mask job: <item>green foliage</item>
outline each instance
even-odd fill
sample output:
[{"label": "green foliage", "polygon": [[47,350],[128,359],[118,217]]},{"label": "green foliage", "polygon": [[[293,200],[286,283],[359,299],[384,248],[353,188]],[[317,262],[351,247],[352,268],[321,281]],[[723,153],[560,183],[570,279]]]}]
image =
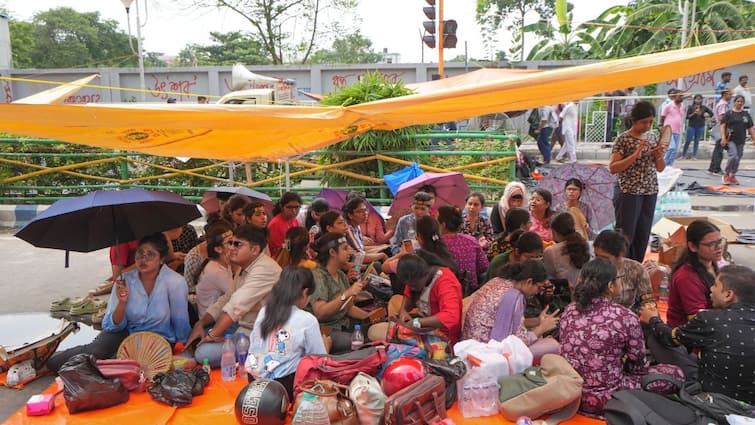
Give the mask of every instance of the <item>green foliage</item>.
[{"label": "green foliage", "polygon": [[[508,22],[505,28],[510,31],[523,33],[525,24],[524,18],[527,13],[531,11],[537,12],[541,19],[548,19],[555,14],[555,0],[477,0],[476,7],[476,20],[483,28],[483,33],[485,38],[493,37],[488,33],[496,31]],[[525,50],[524,37],[518,37],[518,46],[510,52],[520,60],[523,60]],[[549,27],[542,27],[543,33],[538,29],[537,35],[549,38],[552,32]]]},{"label": "green foliage", "polygon": [[[0,138],[18,140],[13,143],[0,143],[0,153],[13,155],[4,155],[0,157],[29,164],[57,167],[112,157],[123,156],[127,154],[109,150],[80,145],[63,143],[41,143],[34,140],[0,133]],[[109,183],[56,172],[37,176],[20,181],[0,186],[0,196],[30,196],[30,202],[36,202],[33,196],[48,196],[52,197],[82,195],[96,189],[90,185],[105,185]],[[161,175],[170,173],[151,166],[120,161],[77,168],[71,171],[96,176],[117,179],[126,179]],[[203,190],[198,188],[222,185],[222,183],[194,176],[181,175],[142,181],[138,185],[171,187],[184,196],[202,196]],[[129,157],[152,164],[186,170],[221,163],[213,160],[194,159],[184,162],[174,158],[145,155],[129,155]],[[279,163],[252,163],[251,167],[253,180],[258,181],[284,174]],[[34,171],[31,167],[0,163],[0,179],[21,175]],[[229,166],[223,166],[201,172],[201,174],[225,179],[229,178]],[[245,180],[245,167],[243,163],[235,163],[233,167],[236,180]],[[25,188],[33,185],[40,188],[35,192]],[[291,172],[300,170],[292,167]],[[269,186],[279,186],[276,182]]]},{"label": "green foliage", "polygon": [[[682,31],[676,30],[682,27],[683,17],[676,0],[637,0],[634,7],[615,7],[607,9],[595,21],[623,22],[626,26],[602,33],[603,43],[606,47],[605,58],[617,58],[640,55],[681,48]],[[695,20],[691,31],[686,38],[685,47],[704,45],[751,37],[751,33],[735,31],[755,29],[755,3],[745,0],[696,0]],[[712,29],[718,32],[705,32]],[[689,17],[694,14],[690,10]],[[689,2],[690,8],[694,2]]]},{"label": "green foliage", "polygon": [[180,51],[177,58],[177,64],[181,66],[205,66],[232,65],[236,63],[241,63],[249,65],[262,65],[271,63],[263,46],[253,34],[239,31],[227,32],[229,33],[209,32],[213,44],[208,45],[190,44]]},{"label": "green foliage", "polygon": [[[451,142],[454,150],[461,151],[492,152],[508,151],[513,149],[511,142],[502,140],[467,139],[456,139]],[[456,156],[433,156],[429,155],[421,159],[422,163],[430,164],[437,167],[446,168],[461,166],[501,158],[498,156],[474,156],[470,155]],[[507,162],[483,166],[478,168],[469,169],[469,173],[481,176],[503,180],[509,180],[510,176],[509,170],[512,163]],[[487,200],[495,200],[499,198],[502,190],[501,186],[489,184],[483,184],[484,188],[474,189],[472,191],[479,191],[483,193]],[[469,181],[468,184],[482,184],[475,181]]]},{"label": "green foliage", "polygon": [[[408,137],[414,134],[426,132],[426,126],[413,126],[390,131],[372,130],[325,148],[328,153],[320,158],[320,162],[324,164],[331,164],[354,158],[354,154],[349,156],[348,151],[367,152],[385,152],[403,150],[412,150],[424,145],[424,142],[415,140]],[[376,71],[363,74],[359,81],[336,92],[326,95],[321,103],[326,106],[347,106],[403,96],[412,94],[412,90],[407,88],[402,81],[392,82],[386,79],[384,75]],[[368,176],[378,177],[378,170],[374,163],[363,163],[343,168],[349,171]],[[359,185],[363,182],[333,174],[328,174],[323,180],[332,185]],[[386,164],[385,175],[402,167],[392,164]]]},{"label": "green foliage", "polygon": [[316,64],[353,64],[378,63],[382,58],[382,54],[375,52],[372,48],[372,42],[358,31],[342,37],[338,37],[334,40],[330,49],[321,49],[316,51],[312,56],[310,62]]},{"label": "green foliage", "polygon": [[[13,56],[13,67],[18,68],[69,68],[92,67],[114,67],[137,66],[137,59],[131,50],[127,34],[119,30],[117,22],[113,20],[101,19],[99,12],[80,13],[71,8],[62,7],[37,13],[30,22],[11,20],[9,26]],[[158,53],[146,53],[145,61],[151,66],[164,66],[165,63],[157,59]]]},{"label": "green foliage", "polygon": [[264,58],[273,64],[283,64],[286,57],[296,58],[296,62],[307,63],[322,36],[322,28],[323,15],[326,11],[344,17],[356,7],[357,0],[191,0],[194,5],[200,7],[223,8],[239,15],[249,23],[251,32],[264,51]]}]

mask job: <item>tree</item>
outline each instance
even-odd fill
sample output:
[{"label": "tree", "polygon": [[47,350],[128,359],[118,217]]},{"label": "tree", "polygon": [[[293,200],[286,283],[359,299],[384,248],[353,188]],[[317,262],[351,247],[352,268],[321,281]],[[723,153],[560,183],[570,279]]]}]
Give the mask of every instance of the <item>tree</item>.
[{"label": "tree", "polygon": [[[476,13],[476,20],[483,28],[484,32],[496,31],[510,18],[510,24],[505,28],[523,35],[525,24],[525,16],[529,11],[536,11],[541,18],[547,18],[553,15],[554,11],[554,4],[555,0],[477,0]],[[511,54],[518,56],[520,60],[524,58],[525,46],[524,37],[520,36],[518,48]],[[550,33],[539,34],[548,37]]]},{"label": "tree", "polygon": [[271,63],[263,46],[252,34],[239,31],[224,33],[210,32],[210,38],[214,44],[208,45],[190,44],[180,51],[177,58],[177,64],[183,66],[232,65],[236,63],[241,63],[249,65],[262,65]]},{"label": "tree", "polygon": [[[603,46],[589,33],[594,27],[579,26],[573,29],[572,22],[572,13],[573,5],[565,0],[556,0],[555,7],[558,26],[555,32],[555,37],[542,40],[535,45],[530,51],[527,60],[568,60],[598,58],[603,57]],[[550,21],[542,21],[524,27],[525,32],[543,33],[551,25]]]},{"label": "tree", "polygon": [[[603,12],[594,23],[602,26],[604,21],[622,22],[623,25],[608,32],[605,37],[606,57],[615,58],[647,54],[681,47],[683,14],[680,8],[681,1],[671,0],[637,0],[634,7],[622,6],[612,7]],[[690,18],[694,16],[693,26],[687,36],[685,47],[709,44],[751,37],[752,33],[736,31],[738,30],[752,30],[755,26],[755,4],[746,0],[698,0],[689,4],[696,4],[696,8],[688,14]]]},{"label": "tree", "polygon": [[9,25],[9,30],[11,37],[12,61],[13,68],[30,68],[34,67],[31,57],[31,53],[35,43],[35,25],[28,22],[10,20]]},{"label": "tree", "polygon": [[[321,37],[320,26],[323,15],[328,11],[342,11],[346,13],[356,6],[357,0],[194,0],[195,5],[205,7],[223,7],[231,10],[247,20],[251,25],[254,36],[261,44],[268,57],[273,64],[283,64],[285,54],[299,56],[300,63],[306,63],[317,45],[317,40]],[[306,28],[304,32],[296,34],[296,29]]]},{"label": "tree", "polygon": [[379,63],[383,57],[382,54],[374,52],[372,48],[372,42],[358,31],[342,37],[338,37],[334,40],[330,49],[321,49],[316,51],[311,58],[311,63],[320,64],[348,64],[371,63]]},{"label": "tree", "polygon": [[117,22],[113,20],[101,20],[98,12],[79,13],[71,8],[62,7],[38,13],[33,17],[34,31],[34,41],[30,53],[30,59],[33,66],[41,68],[59,68],[91,66],[135,66],[136,60],[128,44],[128,35],[117,30]]}]

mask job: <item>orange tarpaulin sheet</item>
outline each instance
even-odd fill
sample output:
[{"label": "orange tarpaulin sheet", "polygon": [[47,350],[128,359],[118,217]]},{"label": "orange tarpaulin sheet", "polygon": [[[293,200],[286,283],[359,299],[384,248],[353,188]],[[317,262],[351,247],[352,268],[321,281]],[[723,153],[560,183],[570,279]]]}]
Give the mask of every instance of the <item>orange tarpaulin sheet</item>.
[{"label": "orange tarpaulin sheet", "polygon": [[154,155],[235,160],[278,159],[305,153],[346,139],[371,129],[392,130],[412,125],[445,122],[492,113],[519,110],[576,99],[621,88],[649,84],[755,60],[755,38],[539,72],[503,76],[406,96],[345,107],[319,107],[260,105],[119,104],[105,105],[36,105],[0,104],[0,130],[14,134],[49,138],[106,148],[140,152]]},{"label": "orange tarpaulin sheet", "polygon": [[[3,425],[140,425],[144,424],[157,425],[194,425],[201,424],[224,425],[237,425],[234,410],[235,398],[245,384],[245,380],[239,379],[230,383],[222,382],[219,370],[213,370],[210,384],[206,387],[203,395],[194,397],[193,402],[189,407],[176,408],[153,401],[147,393],[131,393],[129,401],[125,404],[95,411],[78,413],[74,415],[69,414],[62,396],[57,396],[55,409],[51,415],[31,417],[27,416],[24,407],[9,418]],[[455,405],[448,415],[459,425],[471,424],[480,425],[500,425],[513,424],[499,415],[483,418],[463,418]],[[606,423],[578,415],[570,420],[561,423],[575,425],[597,425]],[[52,394],[55,390],[55,383],[44,392]]]}]

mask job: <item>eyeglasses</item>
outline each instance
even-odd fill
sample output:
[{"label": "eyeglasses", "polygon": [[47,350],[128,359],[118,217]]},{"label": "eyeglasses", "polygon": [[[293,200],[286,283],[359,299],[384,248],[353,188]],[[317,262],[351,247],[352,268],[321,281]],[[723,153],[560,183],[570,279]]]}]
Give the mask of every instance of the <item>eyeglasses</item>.
[{"label": "eyeglasses", "polygon": [[293,210],[297,210],[301,208],[301,205],[285,205],[284,208]]},{"label": "eyeglasses", "polygon": [[523,200],[523,196],[519,194],[515,194],[517,195],[512,195],[510,199],[515,200]]},{"label": "eyeglasses", "polygon": [[159,257],[159,253],[158,253],[154,251],[137,251],[134,257],[137,261],[138,260],[142,259],[153,260]]},{"label": "eyeglasses", "polygon": [[234,248],[240,248],[243,244],[243,242],[238,240],[233,240],[225,242],[225,245]]},{"label": "eyeglasses", "polygon": [[368,209],[366,208],[360,208],[353,211],[356,213],[358,213],[363,214],[368,212]]},{"label": "eyeglasses", "polygon": [[716,249],[721,247],[726,243],[726,239],[725,238],[721,238],[719,239],[714,241],[703,243],[702,241],[699,245],[708,247],[708,248],[712,249]]}]

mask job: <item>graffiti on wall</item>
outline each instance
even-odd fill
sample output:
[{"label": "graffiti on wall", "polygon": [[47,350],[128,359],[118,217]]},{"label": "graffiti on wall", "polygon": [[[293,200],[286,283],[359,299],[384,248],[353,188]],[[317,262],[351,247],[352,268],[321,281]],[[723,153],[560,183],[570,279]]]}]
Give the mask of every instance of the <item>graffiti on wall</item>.
[{"label": "graffiti on wall", "polygon": [[151,95],[155,98],[162,100],[166,100],[170,97],[175,97],[182,101],[196,98],[191,95],[191,89],[198,83],[198,76],[195,74],[183,79],[176,79],[169,74],[151,74],[152,81],[152,85],[149,89]]},{"label": "graffiti on wall", "polygon": [[13,98],[12,89],[9,81],[5,80],[3,83],[3,89],[5,97],[5,103],[11,103],[13,102]]},{"label": "graffiti on wall", "polygon": [[717,81],[716,74],[723,71],[723,69],[717,69],[684,77],[677,80],[672,80],[664,82],[666,86],[676,88],[684,92],[692,91],[699,92],[704,92],[708,91],[712,92],[715,88]]},{"label": "graffiti on wall", "polygon": [[[365,72],[360,73],[342,74],[337,74],[332,76],[331,81],[332,85],[336,88],[344,87],[353,83],[359,80],[363,76]],[[402,80],[402,76],[406,73],[402,71],[400,72],[383,72],[382,74],[387,81],[391,83],[395,83]]]},{"label": "graffiti on wall", "polygon": [[79,104],[96,103],[100,103],[102,100],[102,96],[96,93],[94,94],[80,94],[72,95],[64,99],[64,103],[69,104]]}]

